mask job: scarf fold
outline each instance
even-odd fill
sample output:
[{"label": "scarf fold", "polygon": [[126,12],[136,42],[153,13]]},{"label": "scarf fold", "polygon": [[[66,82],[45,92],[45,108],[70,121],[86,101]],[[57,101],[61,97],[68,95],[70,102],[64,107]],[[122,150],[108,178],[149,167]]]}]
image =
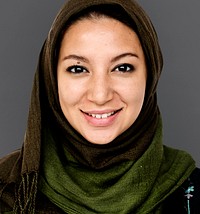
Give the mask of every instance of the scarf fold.
[{"label": "scarf fold", "polygon": [[[146,115],[143,111],[138,119],[142,122],[148,115],[149,118],[141,129],[142,124],[136,126],[135,123],[127,130],[111,142],[107,144],[103,145],[93,144],[89,142],[80,135],[70,124],[66,121],[67,128],[63,129],[51,121],[48,124],[51,133],[55,141],[59,144],[63,144],[68,151],[77,161],[86,166],[95,169],[99,170],[110,167],[120,162],[129,160],[134,161],[138,159],[150,145],[154,135],[159,118],[159,111],[157,107],[156,100],[153,105],[146,110]],[[139,120],[137,124],[141,122]]]},{"label": "scarf fold", "polygon": [[39,189],[44,194],[56,205],[68,214],[73,214],[77,213],[86,214],[102,213],[107,214],[120,213],[135,213],[139,214],[152,213],[161,213],[160,207],[164,199],[181,185],[194,169],[195,165],[193,160],[187,153],[177,150],[172,149],[162,145],[162,124],[160,120],[156,130],[156,133],[150,146],[140,158],[136,162],[132,161],[124,161],[110,168],[99,170],[95,170],[84,166],[78,162],[62,145],[58,145],[54,140],[48,130],[44,136],[43,161],[39,183]]}]

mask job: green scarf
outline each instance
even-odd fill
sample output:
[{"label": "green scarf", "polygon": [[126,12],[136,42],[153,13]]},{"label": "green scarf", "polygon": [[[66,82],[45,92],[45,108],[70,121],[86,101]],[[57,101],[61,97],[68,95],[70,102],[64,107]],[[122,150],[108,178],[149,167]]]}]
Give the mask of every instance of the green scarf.
[{"label": "green scarf", "polygon": [[161,205],[165,198],[178,188],[186,179],[194,169],[195,165],[193,159],[185,152],[169,148],[162,145],[162,123],[160,122],[157,128],[155,136],[150,146],[140,159],[135,162],[131,161],[123,162],[110,168],[98,171],[81,165],[60,145],[60,148],[54,141],[49,132],[46,133],[45,138],[43,163],[39,186],[40,191],[44,194],[56,205],[69,214],[73,214],[78,213],[85,214],[104,213],[102,214],[125,213],[135,213],[139,214],[152,213],[161,213]]},{"label": "green scarf", "polygon": [[[25,139],[19,160],[22,160],[21,179],[16,187],[15,206],[14,213],[35,213],[35,206],[38,183],[39,170],[42,170],[39,188],[53,203],[68,213],[143,213],[150,213],[173,191],[189,176],[194,167],[193,161],[187,154],[164,147],[161,143],[161,124],[157,131],[156,135],[152,143],[157,124],[159,112],[157,104],[156,89],[163,65],[162,55],[155,30],[148,16],[135,0],[68,0],[57,15],[41,50],[33,85]],[[127,23],[138,35],[144,52],[148,73],[145,98],[141,112],[137,119],[131,127],[107,145],[101,146],[89,143],[68,123],[60,107],[57,83],[57,59],[63,34],[74,18],[90,8],[102,8],[104,13],[106,4],[106,13],[115,19]],[[46,132],[45,144],[42,140],[43,130],[47,123],[55,132]],[[41,153],[41,147],[45,149]],[[56,137],[52,139],[51,134]],[[70,157],[68,151],[74,158]],[[42,155],[43,160],[39,161]]]}]

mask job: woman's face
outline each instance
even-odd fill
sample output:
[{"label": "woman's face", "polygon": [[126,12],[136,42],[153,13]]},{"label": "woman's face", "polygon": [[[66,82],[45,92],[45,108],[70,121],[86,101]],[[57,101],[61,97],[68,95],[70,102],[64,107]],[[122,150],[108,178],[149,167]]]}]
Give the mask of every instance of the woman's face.
[{"label": "woman's face", "polygon": [[57,69],[58,87],[58,91],[61,108],[66,118],[73,127],[86,139],[92,143],[97,144],[106,144],[110,142],[130,127],[134,122],[140,113],[144,99],[147,75],[145,60],[144,54],[139,40],[135,32],[119,21],[109,18],[101,18],[99,19],[86,19],[78,21],[69,28],[64,35],[61,45],[59,56]]}]

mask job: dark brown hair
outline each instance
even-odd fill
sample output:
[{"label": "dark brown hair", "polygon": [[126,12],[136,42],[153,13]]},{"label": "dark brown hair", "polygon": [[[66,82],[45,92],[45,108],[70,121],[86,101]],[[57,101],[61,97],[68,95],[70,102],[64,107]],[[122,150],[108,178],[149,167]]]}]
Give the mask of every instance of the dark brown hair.
[{"label": "dark brown hair", "polygon": [[64,27],[59,36],[56,50],[56,57],[57,61],[62,40],[62,39],[65,33],[69,28],[72,25],[78,21],[80,21],[86,19],[95,19],[106,18],[106,17],[114,19],[119,21],[124,24],[130,28],[139,36],[137,32],[137,28],[135,24],[131,18],[123,8],[118,5],[114,4],[104,4],[100,5],[94,5],[85,9],[84,9],[77,13],[71,16]]}]

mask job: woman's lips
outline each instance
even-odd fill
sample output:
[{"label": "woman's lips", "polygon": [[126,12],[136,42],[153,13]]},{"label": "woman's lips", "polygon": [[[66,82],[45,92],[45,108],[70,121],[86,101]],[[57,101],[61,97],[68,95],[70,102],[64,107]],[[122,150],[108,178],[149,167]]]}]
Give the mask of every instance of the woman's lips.
[{"label": "woman's lips", "polygon": [[100,114],[96,114],[92,113],[93,114],[88,114],[88,115],[93,117],[94,118],[101,119],[105,119],[114,114],[115,114],[114,110],[113,112]]},{"label": "woman's lips", "polygon": [[103,111],[101,112],[97,111],[93,111],[87,112],[81,111],[83,114],[85,118],[90,125],[103,127],[104,126],[108,126],[112,124],[113,124],[113,123],[119,114],[119,113],[122,109],[121,107],[121,109],[110,111]]}]

